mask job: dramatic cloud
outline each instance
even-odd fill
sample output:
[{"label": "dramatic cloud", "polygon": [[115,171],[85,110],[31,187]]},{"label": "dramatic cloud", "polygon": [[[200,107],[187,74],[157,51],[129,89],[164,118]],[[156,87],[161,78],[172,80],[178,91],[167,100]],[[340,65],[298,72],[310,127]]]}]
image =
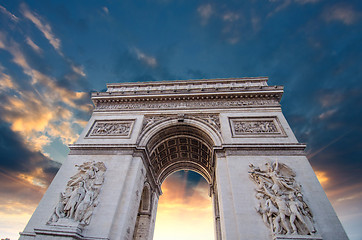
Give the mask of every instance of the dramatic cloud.
[{"label": "dramatic cloud", "polygon": [[29,37],[26,38],[26,43],[35,51],[40,54],[43,52],[41,48],[33,42],[31,38]]},{"label": "dramatic cloud", "polygon": [[200,5],[197,9],[197,11],[201,18],[201,23],[202,25],[206,25],[208,22],[210,18],[213,14],[213,9],[211,5],[210,4],[206,4],[204,5]]},{"label": "dramatic cloud", "polygon": [[[23,69],[24,74],[28,76],[31,80],[31,85],[35,91],[31,91],[19,89],[11,89],[17,93],[15,96],[9,95],[0,105],[3,111],[2,119],[10,123],[12,130],[21,133],[28,144],[37,150],[41,150],[52,141],[48,137],[56,138],[60,138],[64,144],[69,144],[73,142],[78,138],[78,134],[74,131],[70,122],[73,120],[73,114],[65,107],[60,104],[63,103],[72,108],[87,112],[92,108],[90,104],[82,105],[79,108],[76,101],[83,99],[88,98],[88,93],[82,92],[75,92],[57,85],[56,80],[36,70],[31,67],[18,44],[12,40],[7,40],[4,34],[0,33],[0,37],[1,47],[9,52],[13,57],[13,62]],[[2,74],[1,85],[8,88],[15,86],[11,80],[6,74]],[[81,75],[85,75],[82,68],[71,65],[72,69]],[[55,125],[56,121],[59,124]]]},{"label": "dramatic cloud", "polygon": [[240,17],[240,15],[236,13],[230,12],[226,13],[222,16],[222,17],[224,21],[232,22],[237,21]]},{"label": "dramatic cloud", "polygon": [[155,67],[157,66],[157,62],[156,58],[147,55],[137,48],[134,48],[134,51],[136,55],[139,60],[145,63],[151,67]]},{"label": "dramatic cloud", "polygon": [[0,5],[0,12],[1,12],[7,16],[12,20],[16,22],[20,21],[19,20],[19,18],[17,17],[6,9],[6,8]]},{"label": "dramatic cloud", "polygon": [[73,71],[83,77],[86,77],[86,75],[84,71],[84,68],[81,66],[76,66],[72,64],[71,67]]},{"label": "dramatic cloud", "polygon": [[101,9],[105,12],[103,13],[109,14],[109,9],[105,6]]},{"label": "dramatic cloud", "polygon": [[49,23],[42,19],[35,13],[29,10],[25,4],[22,4],[22,12],[24,16],[25,17],[35,24],[36,27],[42,32],[45,37],[54,48],[60,55],[64,55],[61,51],[61,41],[55,36]]},{"label": "dramatic cloud", "polygon": [[330,22],[335,21],[339,21],[347,25],[350,25],[354,23],[361,17],[361,13],[358,12],[351,6],[343,4],[336,4],[336,5],[329,7],[327,7],[323,14],[323,17],[325,21]]},{"label": "dramatic cloud", "polygon": [[[12,89],[17,87],[16,83],[12,80],[11,76],[7,74],[3,71],[6,69],[1,65],[0,66],[0,92],[8,89]],[[1,45],[0,47],[1,49]]]}]

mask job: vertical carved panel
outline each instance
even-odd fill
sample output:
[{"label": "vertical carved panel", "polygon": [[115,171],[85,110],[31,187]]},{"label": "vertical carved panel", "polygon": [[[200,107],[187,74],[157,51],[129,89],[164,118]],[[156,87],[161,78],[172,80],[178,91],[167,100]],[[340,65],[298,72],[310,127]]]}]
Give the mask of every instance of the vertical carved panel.
[{"label": "vertical carved panel", "polygon": [[265,224],[275,236],[275,239],[279,239],[278,235],[283,235],[285,240],[285,235],[291,236],[300,235],[304,235],[303,239],[319,239],[314,236],[316,232],[314,225],[313,216],[310,209],[304,200],[301,187],[295,180],[295,172],[285,164],[276,162],[272,163],[267,163],[263,166],[257,167],[251,164],[249,174],[250,178],[256,183],[256,197],[258,200],[258,205],[256,209],[261,216]]},{"label": "vertical carved panel", "polygon": [[86,162],[81,165],[75,165],[78,167],[78,171],[68,182],[65,191],[60,193],[59,200],[50,219],[47,224],[50,225],[57,225],[57,223],[64,219],[68,219],[85,225],[89,224],[94,210],[98,204],[98,196],[103,185],[106,168],[103,162]]}]

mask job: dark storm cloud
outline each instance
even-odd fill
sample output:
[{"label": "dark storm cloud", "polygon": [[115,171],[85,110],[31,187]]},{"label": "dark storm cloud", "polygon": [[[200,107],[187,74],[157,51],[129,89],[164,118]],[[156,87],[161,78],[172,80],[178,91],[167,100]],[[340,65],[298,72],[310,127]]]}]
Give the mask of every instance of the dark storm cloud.
[{"label": "dark storm cloud", "polygon": [[291,125],[297,137],[301,142],[305,142],[308,146],[307,150],[310,161],[315,170],[327,172],[333,178],[329,179],[331,183],[326,190],[348,187],[362,181],[362,175],[359,173],[362,168],[362,163],[360,158],[362,155],[362,147],[360,139],[362,135],[362,128],[360,124],[362,117],[362,112],[360,108],[355,106],[361,106],[362,102],[362,89],[346,89],[337,93],[333,90],[318,90],[310,89],[314,94],[315,106],[310,105],[311,113],[306,110],[300,111],[299,115],[287,112],[285,114]]},{"label": "dark storm cloud", "polygon": [[23,143],[23,138],[16,133],[11,130],[8,124],[0,120],[0,149],[2,156],[0,162],[0,167],[2,170],[19,173],[25,173],[29,174],[33,172],[36,168],[42,168],[45,174],[43,177],[46,182],[49,183],[59,168],[61,164],[52,161],[41,153],[32,151]]}]

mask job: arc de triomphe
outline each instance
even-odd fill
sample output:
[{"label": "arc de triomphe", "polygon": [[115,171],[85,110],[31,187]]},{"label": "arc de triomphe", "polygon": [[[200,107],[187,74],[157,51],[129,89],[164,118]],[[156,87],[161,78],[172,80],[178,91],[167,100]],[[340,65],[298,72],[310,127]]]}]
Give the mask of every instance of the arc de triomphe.
[{"label": "arc de triomphe", "polygon": [[172,173],[179,170],[192,170],[203,176],[210,185],[210,196],[213,200],[215,235],[218,240],[255,239],[314,239],[337,240],[348,239],[332,207],[314,173],[304,153],[305,145],[298,142],[284,117],[279,103],[283,93],[283,86],[268,86],[266,77],[243,78],[108,84],[106,92],[92,93],[92,99],[95,106],[92,116],[77,142],[70,146],[69,156],[60,169],[21,235],[20,239],[96,239],[103,240],[134,239],[141,240],[152,239],[159,196],[163,180]]}]

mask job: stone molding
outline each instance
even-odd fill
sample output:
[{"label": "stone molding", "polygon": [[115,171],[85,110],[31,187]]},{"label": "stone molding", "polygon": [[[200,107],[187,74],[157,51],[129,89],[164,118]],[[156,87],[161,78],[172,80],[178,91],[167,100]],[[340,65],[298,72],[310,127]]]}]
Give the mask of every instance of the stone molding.
[{"label": "stone molding", "polygon": [[215,91],[226,91],[235,90],[241,88],[245,89],[248,88],[257,87],[259,88],[268,87],[267,83],[268,79],[267,77],[258,77],[254,78],[239,78],[217,79],[207,79],[193,80],[191,81],[187,80],[183,80],[164,82],[128,83],[119,83],[107,84],[107,93],[119,93],[126,94],[145,93],[150,94],[159,93],[172,92],[176,93],[181,91],[192,92],[204,92],[210,90]]},{"label": "stone molding", "polygon": [[92,93],[92,101],[96,107],[94,111],[132,110],[142,110],[173,109],[182,110],[180,109],[228,108],[258,106],[278,106],[283,93],[283,86],[268,86],[267,83],[268,78],[263,77],[257,78],[242,78],[183,81],[156,82],[138,83],[125,83],[107,84],[107,92],[98,92]]},{"label": "stone molding", "polygon": [[302,235],[275,235],[273,238],[273,240],[323,240],[323,238],[319,236]]}]

